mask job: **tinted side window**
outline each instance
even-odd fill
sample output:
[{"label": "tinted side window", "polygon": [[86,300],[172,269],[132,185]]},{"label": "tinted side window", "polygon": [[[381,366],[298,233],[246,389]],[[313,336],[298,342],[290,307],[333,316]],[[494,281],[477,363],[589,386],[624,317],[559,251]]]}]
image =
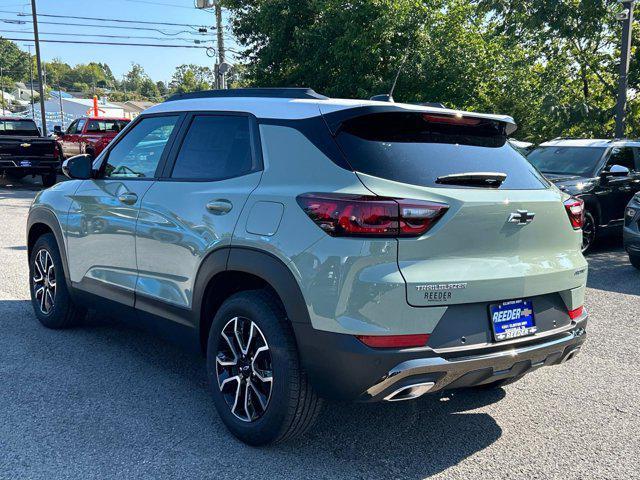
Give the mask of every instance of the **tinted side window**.
[{"label": "tinted side window", "polygon": [[104,178],[153,178],[165,148],[179,118],[177,115],[176,116],[151,117],[143,119],[118,142],[109,153],[104,172]]},{"label": "tinted side window", "polygon": [[76,127],[76,132],[74,133],[82,133],[84,126],[86,122],[86,119],[80,119],[77,124]]},{"label": "tinted side window", "polygon": [[75,134],[77,130],[77,128],[78,120],[74,120],[68,128],[66,132],[68,134]]},{"label": "tinted side window", "polygon": [[104,122],[102,122],[102,126],[99,121],[93,120],[88,123],[87,128],[87,130],[86,128],[87,133],[92,132],[99,132],[104,131]]},{"label": "tinted side window", "polygon": [[606,168],[607,169],[614,165],[619,165],[623,166],[627,168],[631,171],[635,170],[635,165],[634,156],[632,148],[628,147],[614,147],[610,155]]},{"label": "tinted side window", "polygon": [[184,179],[217,180],[241,176],[256,170],[256,165],[252,154],[249,118],[242,116],[200,115],[194,117],[185,137],[177,157],[171,178]]}]

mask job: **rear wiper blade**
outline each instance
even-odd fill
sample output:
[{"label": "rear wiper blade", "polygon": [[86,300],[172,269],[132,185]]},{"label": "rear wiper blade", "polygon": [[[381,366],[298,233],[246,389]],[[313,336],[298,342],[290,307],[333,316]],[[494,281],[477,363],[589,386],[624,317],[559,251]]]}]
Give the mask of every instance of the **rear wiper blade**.
[{"label": "rear wiper blade", "polygon": [[507,177],[507,174],[499,172],[467,172],[463,173],[451,174],[438,177],[437,176],[436,183],[441,184],[449,184],[475,186],[494,188],[499,187],[504,182]]}]

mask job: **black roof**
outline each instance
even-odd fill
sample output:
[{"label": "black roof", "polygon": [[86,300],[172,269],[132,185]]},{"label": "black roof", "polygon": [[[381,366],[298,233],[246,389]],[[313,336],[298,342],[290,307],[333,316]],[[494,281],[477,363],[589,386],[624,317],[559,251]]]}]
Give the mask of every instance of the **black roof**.
[{"label": "black roof", "polygon": [[212,90],[187,93],[174,95],[165,101],[207,98],[226,98],[249,97],[280,98],[325,100],[329,97],[316,93],[312,88],[240,88],[236,89]]}]

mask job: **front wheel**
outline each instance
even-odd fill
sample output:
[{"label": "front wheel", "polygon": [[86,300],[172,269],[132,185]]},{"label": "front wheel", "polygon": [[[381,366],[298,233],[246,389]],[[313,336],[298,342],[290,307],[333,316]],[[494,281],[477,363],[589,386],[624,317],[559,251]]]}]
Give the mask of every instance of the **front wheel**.
[{"label": "front wheel", "polygon": [[258,446],[289,440],[305,433],[314,422],[322,407],[322,401],[314,392],[300,363],[294,337],[290,323],[279,301],[272,293],[262,290],[256,290],[237,293],[225,301],[218,311],[213,321],[208,340],[207,361],[208,374],[215,406],[223,422],[234,435],[247,444]]},{"label": "front wheel", "polygon": [[596,224],[593,215],[589,212],[585,210],[585,214],[584,223],[582,229],[583,238],[582,239],[582,253],[585,254],[589,252],[595,242],[596,238]]}]

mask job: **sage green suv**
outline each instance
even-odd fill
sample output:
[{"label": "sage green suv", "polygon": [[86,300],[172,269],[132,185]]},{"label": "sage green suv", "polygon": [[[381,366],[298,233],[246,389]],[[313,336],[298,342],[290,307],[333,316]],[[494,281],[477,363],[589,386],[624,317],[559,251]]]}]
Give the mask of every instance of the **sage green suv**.
[{"label": "sage green suv", "polygon": [[539,367],[559,364],[575,356],[584,341],[587,315],[583,308],[587,265],[580,251],[583,204],[550,184],[506,140],[516,128],[512,118],[389,102],[330,99],[307,89],[244,89],[184,94],[148,110],[125,128],[95,161],[81,154],[66,161],[62,171],[72,179],[39,193],[30,210],[27,233],[32,301],[36,317],[48,328],[64,328],[78,323],[88,308],[106,310],[117,316],[132,315],[189,341],[206,356],[213,401],[230,432],[249,444],[260,445],[293,438],[308,429],[321,409],[323,398],[360,401],[402,401],[450,388],[502,386]]}]

